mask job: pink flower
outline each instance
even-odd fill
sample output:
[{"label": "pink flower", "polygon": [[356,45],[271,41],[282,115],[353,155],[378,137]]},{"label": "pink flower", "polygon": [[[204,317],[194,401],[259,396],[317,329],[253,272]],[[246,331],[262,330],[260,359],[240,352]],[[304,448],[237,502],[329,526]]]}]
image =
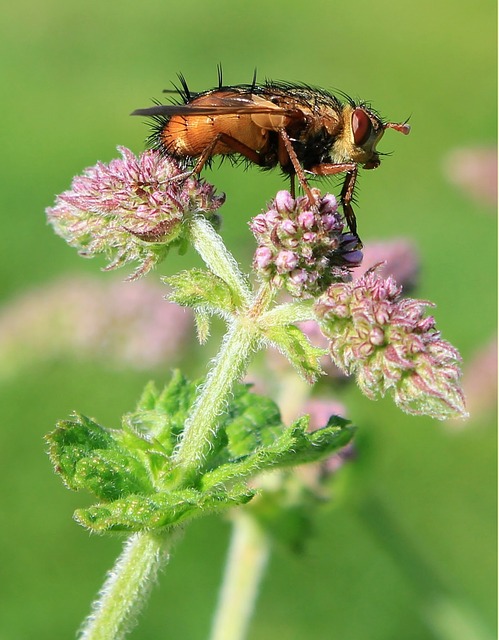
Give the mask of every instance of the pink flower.
[{"label": "pink flower", "polygon": [[211,186],[193,177],[175,180],[182,172],[177,162],[154,151],[148,151],[137,157],[125,147],[119,147],[122,158],[113,160],[108,164],[99,163],[85,170],[83,174],[74,178],[71,189],[58,196],[55,206],[47,209],[47,217],[57,233],[87,258],[103,253],[111,262],[106,269],[114,269],[132,261],[138,262],[139,266],[130,279],[134,279],[144,274],[165,258],[171,246],[185,245],[188,239],[186,223],[191,215],[202,214],[216,221],[215,214],[225,197],[215,196]]},{"label": "pink flower", "polygon": [[253,265],[261,279],[271,282],[275,287],[283,287],[293,296],[299,298],[313,297],[323,292],[331,282],[343,279],[349,269],[359,265],[362,259],[362,252],[357,248],[358,239],[350,233],[343,233],[344,226],[335,197],[329,193],[319,199],[316,207],[311,208],[306,197],[295,199],[286,191],[279,191],[268,211],[255,217],[249,225],[258,243]]},{"label": "pink flower", "polygon": [[159,366],[171,366],[177,363],[189,338],[193,338],[192,316],[189,311],[164,300],[164,287],[144,281],[128,283],[75,276],[30,291],[14,299],[0,310],[0,376],[13,374],[37,360],[63,356],[101,360],[112,366],[128,366],[139,370]]},{"label": "pink flower", "polygon": [[441,338],[433,318],[424,316],[425,308],[432,305],[424,301],[400,298],[401,290],[392,278],[384,279],[372,270],[354,282],[332,284],[315,305],[322,331],[329,340],[329,350],[334,363],[348,375],[354,374],[362,391],[372,400],[391,392],[397,405],[408,413],[426,414],[439,419],[454,417],[466,417],[463,392],[459,384],[461,373],[459,365],[461,359],[457,350]]},{"label": "pink flower", "polygon": [[477,201],[491,206],[495,209],[497,205],[497,180],[498,168],[497,149],[493,147],[467,147],[454,149],[445,160],[444,170],[450,182],[459,187],[472,198]]}]

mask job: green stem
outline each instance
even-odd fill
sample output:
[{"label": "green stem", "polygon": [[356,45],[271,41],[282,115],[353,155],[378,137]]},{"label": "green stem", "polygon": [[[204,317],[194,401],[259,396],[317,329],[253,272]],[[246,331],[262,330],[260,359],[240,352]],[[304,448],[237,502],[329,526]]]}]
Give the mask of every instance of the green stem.
[{"label": "green stem", "polygon": [[[182,482],[189,483],[195,479],[212,446],[216,434],[217,424],[234,384],[243,374],[251,356],[260,340],[255,321],[268,307],[272,299],[272,290],[263,286],[254,299],[234,259],[210,224],[202,218],[195,218],[191,223],[191,236],[196,249],[212,272],[224,280],[239,300],[240,314],[232,320],[218,356],[201,389],[184,428],[184,436],[174,458],[183,473]],[[80,636],[81,640],[121,640],[133,625],[152,584],[159,568],[167,559],[173,538],[149,533],[140,533],[129,537],[123,552],[107,579]]]},{"label": "green stem", "polygon": [[92,613],[84,624],[79,636],[80,640],[119,640],[125,637],[126,633],[134,626],[138,615],[154,582],[157,572],[168,559],[168,553],[172,543],[172,538],[149,533],[137,533],[128,539],[121,555],[106,580],[100,592],[99,597],[94,603]]},{"label": "green stem", "polygon": [[234,383],[243,375],[251,354],[255,349],[259,339],[258,335],[254,330],[254,326],[245,319],[238,319],[232,323],[225,337],[221,348],[214,365],[209,373],[185,424],[183,438],[175,457],[176,463],[183,472],[184,481],[190,482],[199,470],[211,448],[216,433],[217,423]]},{"label": "green stem", "polygon": [[182,481],[187,484],[194,480],[210,450],[216,434],[218,418],[223,409],[234,383],[242,376],[259,339],[258,333],[255,329],[254,319],[266,310],[272,297],[268,287],[263,287],[253,300],[245,279],[239,269],[235,260],[209,222],[200,216],[191,220],[190,231],[191,239],[196,249],[210,270],[226,282],[239,300],[240,314],[233,318],[213,367],[209,373],[186,422],[184,428],[183,437],[175,456],[176,465],[182,470]]},{"label": "green stem", "polygon": [[234,294],[238,297],[241,304],[247,306],[251,303],[251,293],[247,281],[241,272],[235,259],[232,254],[228,251],[222,239],[210,223],[203,217],[195,217],[191,220],[190,227],[190,236],[194,247],[210,270],[228,284]]},{"label": "green stem", "polygon": [[212,628],[211,640],[243,640],[246,635],[261,580],[269,555],[270,547],[268,538],[252,516],[242,512],[238,512],[234,517],[233,532],[222,588],[220,593],[218,605]]}]

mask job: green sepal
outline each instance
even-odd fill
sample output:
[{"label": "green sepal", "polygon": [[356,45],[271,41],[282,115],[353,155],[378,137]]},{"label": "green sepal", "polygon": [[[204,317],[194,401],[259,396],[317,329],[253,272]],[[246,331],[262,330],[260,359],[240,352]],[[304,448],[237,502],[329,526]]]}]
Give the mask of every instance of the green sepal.
[{"label": "green sepal", "polygon": [[151,530],[178,525],[198,516],[247,503],[255,493],[249,490],[227,492],[223,491],[201,492],[191,488],[177,491],[157,493],[153,496],[145,496],[135,495],[107,504],[96,505],[85,509],[78,509],[75,513],[75,521],[96,533],[111,532],[134,532]]},{"label": "green sepal", "polygon": [[170,300],[180,305],[203,310],[226,317],[231,316],[242,306],[242,302],[237,292],[230,287],[226,282],[210,271],[201,269],[191,269],[172,276],[162,278],[164,282],[170,286],[172,290],[169,296]]},{"label": "green sepal", "polygon": [[266,339],[286,357],[301,377],[311,384],[323,373],[320,363],[320,359],[328,352],[317,347],[313,346],[305,335],[299,328],[294,325],[283,325],[281,326],[272,326],[264,329],[264,335]]}]

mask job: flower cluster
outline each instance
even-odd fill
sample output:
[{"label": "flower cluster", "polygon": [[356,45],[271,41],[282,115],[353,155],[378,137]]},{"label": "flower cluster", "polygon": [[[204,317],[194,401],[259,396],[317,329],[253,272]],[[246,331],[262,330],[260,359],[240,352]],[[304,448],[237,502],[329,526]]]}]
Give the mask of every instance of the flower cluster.
[{"label": "flower cluster", "polygon": [[0,378],[15,374],[39,360],[69,355],[81,359],[99,359],[109,366],[128,367],[139,370],[156,367],[166,362],[170,366],[179,361],[189,340],[193,338],[193,323],[190,311],[163,300],[164,287],[145,280],[128,283],[113,279],[107,280],[79,276],[65,278],[22,294],[0,309]]},{"label": "flower cluster", "polygon": [[156,151],[148,151],[137,157],[128,149],[119,147],[122,158],[112,160],[109,164],[99,163],[85,170],[84,174],[74,178],[71,189],[58,196],[54,207],[47,209],[48,219],[58,234],[87,258],[103,253],[111,262],[106,269],[114,269],[132,261],[139,261],[139,266],[132,278],[143,275],[164,258],[172,244],[178,245],[185,241],[185,221],[192,215],[200,213],[216,221],[215,212],[224,200],[224,196],[215,196],[213,187],[191,176],[180,180],[176,179],[182,172],[179,166],[173,159],[164,157]]},{"label": "flower cluster", "polygon": [[406,412],[416,414],[426,414],[439,419],[458,416],[466,417],[463,393],[459,384],[460,373],[459,363],[461,359],[457,350],[441,338],[433,317],[424,315],[425,309],[430,303],[418,300],[400,298],[401,290],[392,278],[383,279],[373,270],[354,282],[332,284],[316,304],[315,309],[320,321],[322,331],[330,339],[329,347],[333,362],[348,374],[355,374],[360,388],[371,400],[391,392],[397,405]]},{"label": "flower cluster", "polygon": [[271,282],[275,287],[287,289],[291,295],[297,298],[315,297],[324,291],[333,282],[341,278],[345,269],[359,265],[362,259],[362,253],[357,249],[358,241],[357,237],[349,233],[343,233],[344,224],[338,211],[338,206],[334,195],[328,194],[318,200],[317,206],[311,207],[306,196],[295,199],[286,191],[280,191],[268,211],[258,215],[250,222],[250,227],[258,243],[254,258],[254,268],[262,279]]}]

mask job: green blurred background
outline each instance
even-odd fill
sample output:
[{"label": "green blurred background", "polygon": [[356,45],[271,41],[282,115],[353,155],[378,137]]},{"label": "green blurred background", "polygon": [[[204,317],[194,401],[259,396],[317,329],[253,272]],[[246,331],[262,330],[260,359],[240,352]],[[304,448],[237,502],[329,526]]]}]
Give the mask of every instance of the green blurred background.
[{"label": "green blurred background", "polygon": [[[225,0],[170,2],[19,0],[1,8],[2,149],[0,178],[2,194],[1,304],[7,305],[18,294],[44,286],[64,274],[91,274],[104,280],[113,276],[98,272],[102,263],[83,261],[45,226],[44,210],[84,167],[115,157],[118,144],[142,151],[147,130],[140,119],[127,116],[133,109],[148,106],[182,71],[195,91],[216,85],[216,64],[222,62],[226,83],[250,82],[255,66],[260,76],[336,88],[369,101],[388,119],[403,120],[410,115],[413,129],[409,138],[388,131],[379,150],[393,153],[376,172],[361,172],[357,216],[364,241],[405,236],[416,242],[423,263],[417,296],[435,301],[439,329],[461,350],[465,363],[494,336],[496,321],[496,219],[493,205],[473,199],[449,181],[443,169],[447,155],[455,148],[496,145],[496,8],[492,0],[428,2],[317,2],[309,6],[296,0],[242,3]],[[351,387],[342,394],[351,418],[359,427],[359,458],[339,479],[338,499],[322,511],[314,535],[301,556],[276,548],[263,587],[249,639],[482,640],[495,638],[496,506],[494,407],[461,428],[401,414],[389,400],[372,404]],[[7,366],[0,390],[2,503],[0,639],[71,639],[121,547],[121,540],[91,537],[71,520],[72,511],[88,499],[65,490],[49,465],[42,436],[74,408],[96,417],[103,425],[116,426],[122,413],[132,409],[144,383],[153,376],[161,384],[167,377],[171,363],[156,371],[132,371],[62,356]],[[229,523],[212,517],[189,527],[132,638],[206,639],[230,533]],[[243,171],[228,165],[206,174],[226,194],[223,234],[243,265],[248,265],[254,247],[246,223],[283,184],[278,172]],[[215,338],[184,366],[193,375],[202,375],[219,339]],[[173,256],[159,272],[168,273],[193,262],[189,255],[182,261]]]}]

